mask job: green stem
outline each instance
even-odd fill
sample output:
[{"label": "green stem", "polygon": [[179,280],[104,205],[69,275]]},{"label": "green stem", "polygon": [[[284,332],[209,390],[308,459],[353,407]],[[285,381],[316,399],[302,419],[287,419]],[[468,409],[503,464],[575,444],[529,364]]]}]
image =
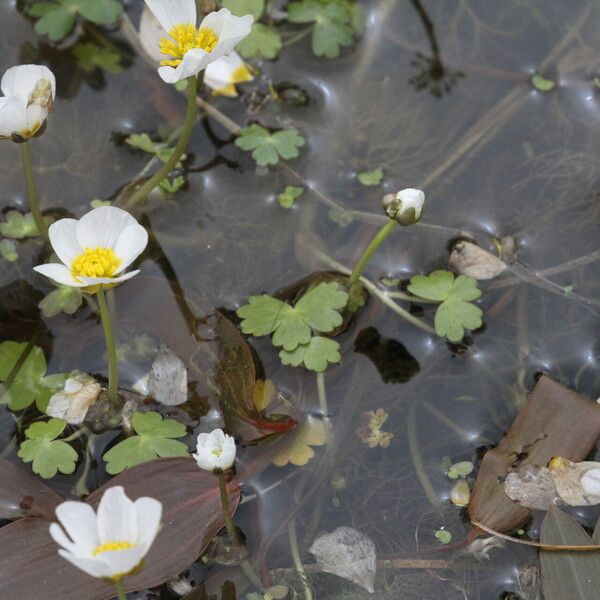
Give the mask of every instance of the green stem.
[{"label": "green stem", "polygon": [[150,193],[176,166],[184,152],[189,142],[196,119],[197,77],[195,75],[188,78],[187,99],[187,109],[185,118],[179,139],[170,157],[160,169],[137,190],[126,202],[132,206],[139,204],[143,204]]},{"label": "green stem", "polygon": [[110,401],[116,403],[118,399],[118,370],[116,350],[114,334],[110,314],[104,290],[101,286],[97,293],[98,302],[101,319],[106,342],[109,371],[108,394]]},{"label": "green stem", "polygon": [[39,233],[46,239],[48,239],[48,229],[41,212],[39,204],[39,200],[34,180],[30,148],[27,140],[20,144],[21,148],[22,160],[24,170],[27,195],[30,208]]},{"label": "green stem", "polygon": [[328,403],[327,400],[325,383],[324,376],[324,372],[317,372],[317,385],[319,401],[320,408],[322,415],[324,419],[328,419],[329,417]]},{"label": "green stem", "polygon": [[118,600],[127,600],[125,591],[124,586],[121,579],[120,581],[115,581],[115,586],[117,590],[117,596]]},{"label": "green stem", "polygon": [[385,225],[380,230],[371,241],[365,251],[356,264],[349,278],[349,287],[356,283],[359,279],[366,266],[374,253],[380,245],[388,236],[394,228],[397,223],[394,219],[389,219]]},{"label": "green stem", "polygon": [[303,563],[300,556],[298,545],[296,524],[296,520],[292,519],[289,524],[288,529],[290,548],[295,568],[300,577],[302,585],[304,589],[304,594],[305,600],[313,600],[313,595],[311,587],[307,577]]},{"label": "green stem", "polygon": [[227,484],[224,473],[218,473],[217,476],[219,484],[221,504],[226,528],[232,544],[239,545],[239,540],[237,535],[237,531],[234,524],[229,506],[229,500],[227,490]]}]

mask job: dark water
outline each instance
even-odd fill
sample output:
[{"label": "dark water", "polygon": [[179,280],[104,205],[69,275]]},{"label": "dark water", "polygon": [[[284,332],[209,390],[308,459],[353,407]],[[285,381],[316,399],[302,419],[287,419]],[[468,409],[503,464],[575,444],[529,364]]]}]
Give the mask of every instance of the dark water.
[{"label": "dark water", "polygon": [[[383,219],[379,206],[382,194],[406,187],[423,187],[428,198],[422,224],[394,232],[366,270],[369,278],[406,277],[445,266],[448,241],[465,234],[489,248],[494,237],[514,236],[519,252],[514,276],[533,279],[482,284],[485,326],[461,352],[451,351],[442,340],[418,330],[373,299],[341,341],[344,361],[324,375],[332,425],[331,438],[300,475],[297,467],[269,468],[246,490],[250,498],[236,514],[254,550],[268,548],[269,567],[291,567],[286,523],[299,494],[313,494],[296,516],[302,557],[311,562],[306,550],[317,534],[348,524],[372,538],[381,556],[410,557],[425,548],[441,547],[433,533],[443,527],[459,542],[470,528],[462,511],[448,502],[452,482],[441,467],[444,461],[476,460],[478,448],[499,442],[540,370],[593,398],[599,396],[598,339],[599,294],[598,259],[600,157],[600,93],[592,81],[600,72],[600,9],[595,2],[458,0],[422,1],[433,31],[409,0],[366,0],[367,29],[361,42],[332,62],[313,57],[306,38],[284,49],[278,61],[257,63],[262,75],[245,89],[266,91],[268,82],[290,81],[309,92],[310,104],[298,108],[268,101],[257,114],[247,115],[246,98],[214,100],[219,109],[240,124],[253,119],[271,127],[297,126],[309,143],[290,168],[256,169],[251,158],[231,144],[230,134],[215,122],[196,127],[190,147],[194,167],[217,166],[188,173],[189,186],[170,203],[153,202],[143,212],[187,297],[204,297],[214,306],[234,309],[253,293],[272,292],[328,265],[314,249],[350,267]],[[93,198],[108,198],[141,170],[145,159],[114,143],[111,132],[152,132],[165,123],[176,126],[183,113],[183,99],[138,57],[122,74],[107,74],[101,87],[59,76],[59,97],[47,133],[32,145],[44,210],[81,216]],[[489,561],[462,560],[449,570],[382,570],[373,597],[328,575],[314,576],[315,598],[496,599],[505,591],[519,591],[518,570],[536,562],[536,553],[514,547],[492,551]],[[78,368],[95,374],[106,371],[101,330],[85,308],[72,318],[61,315],[45,321],[40,343],[48,356],[49,373]],[[170,330],[186,335],[185,319],[172,299],[160,304],[142,280],[116,289],[122,343],[162,336],[152,311],[164,310]],[[28,319],[2,323],[2,339],[27,339],[38,325],[35,311],[24,310],[52,288],[30,269],[38,260],[40,245],[21,243],[18,263],[0,262],[1,284],[7,302],[22,282],[15,301]],[[281,366],[269,343],[252,342],[280,392],[307,414],[319,411],[316,375]],[[17,13],[13,1],[0,3],[2,69],[17,63],[39,43],[29,22]],[[384,382],[372,359],[354,349],[356,337],[378,335],[393,341],[370,350],[378,357],[411,355],[421,369],[408,381]],[[3,209],[26,206],[17,147],[0,144],[0,195]],[[395,434],[389,448],[369,449],[355,434],[362,412],[380,408],[390,413],[384,429]],[[304,185],[307,190],[291,211],[280,208],[274,198],[287,185]],[[357,182],[356,173],[382,166],[385,177],[383,186],[369,189]],[[535,90],[529,80],[538,71],[559,83],[550,94]],[[147,257],[139,267],[151,278],[165,279],[157,263]],[[355,218],[342,227],[331,216],[341,207]],[[124,366],[123,383],[131,385],[143,372]],[[7,410],[2,418],[5,446],[11,433],[12,421]],[[104,473],[94,467],[87,481],[91,488],[99,484]],[[68,493],[75,478],[58,478],[56,487]],[[546,280],[533,274],[559,266]],[[448,559],[450,552],[438,551],[435,558]]]}]

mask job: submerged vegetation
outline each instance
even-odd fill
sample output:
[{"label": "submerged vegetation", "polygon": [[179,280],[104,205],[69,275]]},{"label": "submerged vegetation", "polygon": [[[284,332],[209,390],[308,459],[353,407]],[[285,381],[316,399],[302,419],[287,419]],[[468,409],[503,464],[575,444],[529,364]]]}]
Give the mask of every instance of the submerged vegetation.
[{"label": "submerged vegetation", "polygon": [[[2,456],[0,460],[0,597],[7,600],[149,598],[277,600],[486,598],[594,600],[600,583],[600,528],[593,507],[600,504],[600,463],[595,461],[600,428],[598,355],[597,263],[597,144],[584,113],[597,110],[597,6],[590,2],[573,14],[558,2],[496,4],[340,0],[24,0],[0,9],[7,39],[0,111],[3,209],[0,225],[1,308],[0,385]],[[531,38],[526,68],[516,68],[507,39],[518,49]]]}]

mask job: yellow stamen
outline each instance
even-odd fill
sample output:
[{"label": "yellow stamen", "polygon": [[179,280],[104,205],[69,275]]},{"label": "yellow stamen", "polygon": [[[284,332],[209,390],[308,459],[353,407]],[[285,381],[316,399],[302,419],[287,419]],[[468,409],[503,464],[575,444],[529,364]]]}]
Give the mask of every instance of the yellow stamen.
[{"label": "yellow stamen", "polygon": [[161,61],[161,66],[167,66],[176,67],[181,63],[184,56],[188,51],[194,48],[198,48],[210,53],[215,47],[218,41],[218,35],[211,29],[206,27],[196,30],[195,26],[191,24],[182,24],[175,27],[168,32],[171,39],[165,38],[161,38],[159,42],[159,46],[161,53],[172,58],[166,59]]},{"label": "yellow stamen", "polygon": [[217,457],[221,457],[220,456],[222,453],[222,449],[218,448],[214,448],[211,453]]},{"label": "yellow stamen", "polygon": [[112,542],[107,542],[102,544],[92,551],[92,556],[96,557],[101,554],[107,552],[124,550],[133,548],[136,546],[128,541],[116,541]]},{"label": "yellow stamen", "polygon": [[112,277],[122,261],[115,255],[112,249],[99,247],[93,248],[86,247],[83,253],[76,257],[73,261],[71,267],[72,275],[76,278],[80,276],[87,277]]}]

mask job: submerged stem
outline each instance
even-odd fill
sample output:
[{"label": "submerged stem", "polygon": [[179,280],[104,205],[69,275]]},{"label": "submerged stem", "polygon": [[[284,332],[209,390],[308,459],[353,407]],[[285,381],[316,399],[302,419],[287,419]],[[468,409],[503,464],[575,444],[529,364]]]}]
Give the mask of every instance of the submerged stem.
[{"label": "submerged stem", "polygon": [[299,553],[297,537],[296,520],[292,519],[289,524],[288,529],[290,548],[295,568],[300,577],[304,591],[305,600],[313,600],[313,593],[307,578],[305,569]]},{"label": "submerged stem", "polygon": [[239,541],[229,506],[229,500],[227,490],[227,485],[224,473],[216,473],[219,485],[220,495],[222,510],[226,528],[232,544],[239,545]]},{"label": "submerged stem", "polygon": [[118,600],[126,600],[126,595],[124,587],[122,580],[118,580],[120,581],[115,581],[115,586],[117,590],[117,596]]},{"label": "submerged stem", "polygon": [[48,229],[41,212],[40,208],[38,195],[36,189],[32,166],[31,153],[28,140],[20,144],[21,148],[22,161],[24,170],[28,202],[39,233],[42,236],[48,240]]},{"label": "submerged stem", "polygon": [[109,372],[108,395],[112,403],[118,401],[118,370],[116,350],[114,333],[109,309],[107,303],[104,289],[100,287],[97,293],[99,309],[106,343]]},{"label": "submerged stem", "polygon": [[394,228],[397,223],[394,219],[389,219],[383,227],[379,231],[372,240],[355,266],[349,278],[349,288],[358,281],[370,259],[380,245],[388,236]]},{"label": "submerged stem", "polygon": [[133,194],[126,202],[133,206],[144,203],[150,192],[172,171],[179,161],[185,150],[189,142],[196,119],[197,75],[188,78],[187,99],[187,109],[185,118],[179,139],[171,155],[164,165]]}]

